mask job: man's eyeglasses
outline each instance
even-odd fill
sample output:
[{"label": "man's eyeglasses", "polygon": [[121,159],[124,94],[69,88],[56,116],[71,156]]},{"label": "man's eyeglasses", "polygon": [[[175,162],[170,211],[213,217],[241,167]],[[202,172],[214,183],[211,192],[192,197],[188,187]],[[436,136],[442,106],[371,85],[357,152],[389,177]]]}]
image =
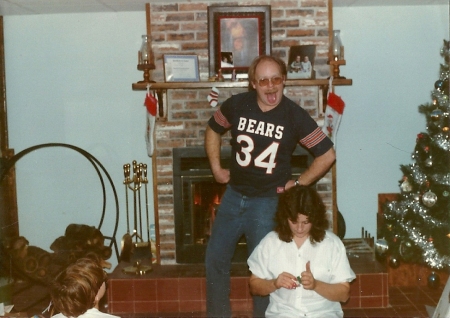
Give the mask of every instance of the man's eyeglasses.
[{"label": "man's eyeglasses", "polygon": [[275,76],[277,77],[267,78],[262,78],[258,80],[257,81],[258,85],[262,87],[269,85],[269,83],[272,83],[272,85],[278,85],[282,83],[284,78],[283,77]]}]

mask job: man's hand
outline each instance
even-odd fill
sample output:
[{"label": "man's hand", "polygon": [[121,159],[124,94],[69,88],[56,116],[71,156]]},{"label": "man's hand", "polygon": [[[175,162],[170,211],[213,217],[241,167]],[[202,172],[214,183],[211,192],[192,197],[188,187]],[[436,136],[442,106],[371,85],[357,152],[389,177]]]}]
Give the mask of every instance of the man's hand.
[{"label": "man's hand", "polygon": [[226,169],[220,168],[221,169],[216,169],[213,173],[215,179],[218,183],[225,184],[229,182],[230,178],[230,171]]}]

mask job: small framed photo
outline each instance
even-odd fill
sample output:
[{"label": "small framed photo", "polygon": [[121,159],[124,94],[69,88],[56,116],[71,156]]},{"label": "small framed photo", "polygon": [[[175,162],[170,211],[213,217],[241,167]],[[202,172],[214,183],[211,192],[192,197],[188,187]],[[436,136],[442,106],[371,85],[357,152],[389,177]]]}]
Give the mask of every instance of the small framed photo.
[{"label": "small framed photo", "polygon": [[164,69],[164,77],[166,82],[196,82],[200,81],[199,71],[198,56],[196,55],[176,55],[164,54],[163,57],[164,61],[163,65]]},{"label": "small framed photo", "polygon": [[290,48],[289,57],[287,68],[288,69],[287,78],[290,79],[314,79],[315,77],[314,67],[315,53],[316,49],[315,45],[302,45],[298,46],[293,46]]}]

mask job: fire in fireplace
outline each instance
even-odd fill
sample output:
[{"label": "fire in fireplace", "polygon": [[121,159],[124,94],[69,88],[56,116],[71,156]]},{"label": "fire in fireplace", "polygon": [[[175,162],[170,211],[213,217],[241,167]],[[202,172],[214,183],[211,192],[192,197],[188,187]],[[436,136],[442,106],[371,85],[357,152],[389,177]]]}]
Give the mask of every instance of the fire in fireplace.
[{"label": "fire in fireplace", "polygon": [[[173,148],[173,174],[175,229],[176,263],[204,263],[205,252],[215,215],[220,203],[221,198],[225,190],[226,185],[217,183],[213,178],[205,151],[203,147]],[[291,161],[293,177],[302,173],[310,164],[313,158],[304,148],[298,146]],[[247,258],[247,252],[245,238],[241,237],[232,262],[245,262]],[[230,157],[230,147],[223,147],[221,156],[223,167],[229,167]]]}]

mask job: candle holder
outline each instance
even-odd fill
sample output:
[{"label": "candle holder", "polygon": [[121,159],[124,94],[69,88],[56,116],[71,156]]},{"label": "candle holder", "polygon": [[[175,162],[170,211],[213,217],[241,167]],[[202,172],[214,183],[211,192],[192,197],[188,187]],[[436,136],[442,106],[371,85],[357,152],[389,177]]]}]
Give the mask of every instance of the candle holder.
[{"label": "candle holder", "polygon": [[333,35],[331,39],[331,41],[329,53],[329,64],[333,66],[333,78],[337,79],[340,78],[344,78],[346,77],[340,76],[340,66],[346,64],[344,57],[344,47],[340,38],[340,30],[333,30]]},{"label": "candle holder", "polygon": [[341,76],[340,75],[340,69],[339,69],[341,65],[345,65],[346,63],[346,61],[344,60],[333,60],[328,63],[333,66],[333,78],[336,79],[345,79],[345,77]]},{"label": "candle holder", "polygon": [[150,77],[150,71],[156,68],[154,64],[138,64],[137,67],[138,70],[143,71],[143,80],[137,82],[140,83],[155,83],[155,81],[151,80]]},{"label": "candle holder", "polygon": [[137,69],[144,72],[143,77],[145,78],[141,81],[138,83],[154,83],[154,81],[150,79],[150,70],[155,69],[154,56],[151,45],[151,35],[142,35],[142,42],[141,47],[138,53],[138,62]]}]

